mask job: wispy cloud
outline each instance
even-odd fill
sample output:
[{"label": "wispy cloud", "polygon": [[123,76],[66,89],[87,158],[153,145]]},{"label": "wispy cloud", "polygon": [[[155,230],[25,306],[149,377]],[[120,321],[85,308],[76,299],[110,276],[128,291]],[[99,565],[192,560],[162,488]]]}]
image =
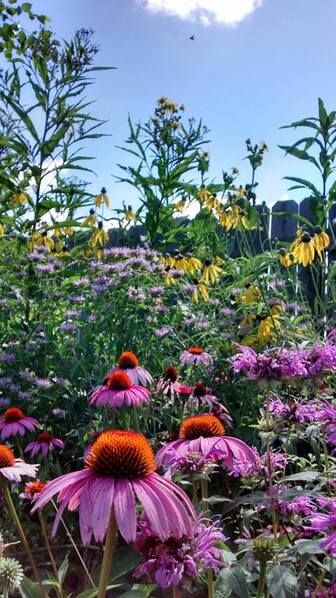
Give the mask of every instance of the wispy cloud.
[{"label": "wispy cloud", "polygon": [[182,19],[201,23],[207,26],[216,23],[221,23],[227,25],[235,25],[241,21],[258,8],[262,6],[264,0],[137,0],[145,9],[154,13],[165,13],[169,15],[178,17]]}]

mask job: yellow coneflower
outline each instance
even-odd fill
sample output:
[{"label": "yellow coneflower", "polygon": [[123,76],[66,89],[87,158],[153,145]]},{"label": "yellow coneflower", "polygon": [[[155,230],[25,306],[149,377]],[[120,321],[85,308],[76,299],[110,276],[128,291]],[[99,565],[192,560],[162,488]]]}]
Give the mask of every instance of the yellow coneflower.
[{"label": "yellow coneflower", "polygon": [[296,238],[291,247],[291,252],[293,253],[295,261],[301,264],[305,267],[309,265],[314,261],[315,257],[316,250],[313,239],[308,232],[304,231]]},{"label": "yellow coneflower", "polygon": [[201,204],[206,206],[207,208],[209,203],[209,202],[213,201],[213,195],[209,190],[204,187],[202,187],[197,194],[197,198],[200,202]]},{"label": "yellow coneflower", "polygon": [[189,271],[188,270],[188,259],[183,255],[179,253],[177,253],[174,259],[174,263],[173,267],[174,267],[177,269],[183,270],[185,272]]},{"label": "yellow coneflower", "polygon": [[206,284],[215,284],[219,277],[223,271],[224,270],[213,261],[207,258],[204,262],[204,269],[201,278],[201,282],[203,282]]},{"label": "yellow coneflower", "polygon": [[169,266],[168,265],[165,269],[164,282],[169,285],[176,285],[178,281],[178,279],[174,276],[173,275],[171,271],[173,269]]},{"label": "yellow coneflower", "polygon": [[124,216],[127,223],[136,223],[138,219],[136,212],[135,213],[131,205],[127,205],[129,206],[124,210]]},{"label": "yellow coneflower", "polygon": [[330,243],[330,239],[328,234],[321,229],[321,227],[317,226],[316,226],[314,230],[314,233],[313,242],[319,257],[320,257],[321,260],[323,256],[322,253],[325,249],[329,247]]},{"label": "yellow coneflower", "polygon": [[178,213],[183,213],[185,209],[187,201],[186,198],[183,198],[177,202],[174,207],[174,211]]},{"label": "yellow coneflower", "polygon": [[274,314],[274,315],[265,317],[261,319],[258,327],[257,336],[257,340],[259,344],[265,344],[273,340],[277,337],[277,332],[280,326],[279,315]]},{"label": "yellow coneflower", "polygon": [[97,227],[92,234],[89,240],[89,246],[94,248],[99,247],[104,247],[108,241],[109,237],[108,232],[103,229],[103,222],[99,222]]},{"label": "yellow coneflower", "polygon": [[5,231],[4,227],[0,222],[0,237],[3,237],[5,235]]},{"label": "yellow coneflower", "polygon": [[244,188],[240,185],[238,189],[235,189],[235,195],[239,198],[245,197],[246,193],[246,189]]},{"label": "yellow coneflower", "polygon": [[209,297],[208,288],[206,284],[203,282],[196,279],[194,279],[193,282],[194,287],[195,287],[192,294],[192,299],[194,303],[198,304],[199,302],[199,296],[201,296],[204,301],[208,303]]},{"label": "yellow coneflower", "polygon": [[249,222],[245,211],[238,205],[234,205],[227,209],[224,213],[220,215],[219,221],[222,226],[228,230],[235,229],[241,227],[247,231],[250,227]]},{"label": "yellow coneflower", "polygon": [[68,236],[72,236],[74,232],[74,229],[72,227],[68,226],[64,227],[63,230],[64,234]]},{"label": "yellow coneflower", "polygon": [[61,227],[55,227],[52,232],[53,236],[57,239],[64,235]]},{"label": "yellow coneflower", "polygon": [[168,254],[163,255],[160,257],[160,261],[167,267],[173,268],[175,265],[175,258],[171,255],[167,253]]},{"label": "yellow coneflower", "polygon": [[247,284],[246,286],[246,290],[239,296],[239,301],[243,303],[254,303],[259,301],[262,295],[259,287],[256,285]]},{"label": "yellow coneflower", "polygon": [[186,254],[186,272],[189,274],[193,275],[202,268],[202,261],[195,257],[190,254]]},{"label": "yellow coneflower", "polygon": [[12,196],[11,201],[13,205],[18,206],[23,204],[27,202],[28,198],[26,194],[24,192],[20,191],[18,191]]},{"label": "yellow coneflower", "polygon": [[41,238],[37,244],[44,246],[50,251],[54,249],[55,244],[52,238],[48,237],[48,235],[47,231],[43,231],[41,234]]},{"label": "yellow coneflower", "polygon": [[288,253],[285,248],[280,248],[279,253],[279,260],[281,265],[287,268],[288,268],[295,264],[295,259],[293,253]]},{"label": "yellow coneflower", "polygon": [[108,209],[110,205],[109,199],[107,195],[107,192],[105,187],[102,187],[100,194],[98,194],[95,198],[95,205],[98,207],[102,206],[100,205],[105,205]]},{"label": "yellow coneflower", "polygon": [[90,209],[89,214],[83,221],[80,226],[82,227],[86,227],[93,228],[96,224],[97,220],[94,209]]}]

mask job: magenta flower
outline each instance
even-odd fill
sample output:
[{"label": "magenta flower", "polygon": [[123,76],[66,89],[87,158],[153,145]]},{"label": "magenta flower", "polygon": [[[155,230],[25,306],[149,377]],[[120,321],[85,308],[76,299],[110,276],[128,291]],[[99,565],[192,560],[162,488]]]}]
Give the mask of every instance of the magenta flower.
[{"label": "magenta flower", "polygon": [[35,419],[24,415],[21,409],[14,407],[10,407],[5,411],[3,416],[0,419],[0,427],[1,437],[3,441],[10,437],[18,435],[23,436],[27,433],[32,431],[38,427],[38,421]]},{"label": "magenta flower", "polygon": [[81,537],[84,545],[88,544],[93,536],[97,542],[103,542],[113,508],[117,525],[121,534],[127,543],[134,542],[136,538],[136,500],[140,503],[155,535],[164,541],[171,533],[178,538],[191,533],[192,522],[195,517],[195,511],[188,497],[179,487],[155,473],[156,467],[153,451],[143,434],[119,430],[109,430],[100,434],[92,446],[85,460],[85,469],[61,476],[49,483],[39,496],[32,511],[44,507],[54,495],[58,494],[59,511],[54,522],[53,535],[55,535],[62,513],[67,506],[71,512],[79,507],[79,514]]},{"label": "magenta flower", "polygon": [[59,439],[54,437],[48,432],[41,432],[37,437],[36,441],[29,443],[25,449],[25,453],[29,453],[33,457],[40,453],[46,457],[48,453],[52,451],[56,448],[63,449],[64,445],[63,441]]},{"label": "magenta flower", "polygon": [[173,399],[174,399],[179,392],[181,384],[177,381],[178,379],[178,373],[175,367],[171,366],[167,367],[163,375],[159,379],[156,386],[156,391],[165,395]]},{"label": "magenta flower", "polygon": [[320,343],[315,345],[307,352],[308,370],[308,376],[320,376],[326,373],[334,372],[336,369],[336,346],[330,342],[326,342],[324,345]]},{"label": "magenta flower", "polygon": [[12,450],[5,445],[0,445],[0,475],[6,478],[7,480],[15,482],[20,482],[22,476],[25,476],[33,478],[36,477],[36,472],[39,465],[33,465],[25,463],[22,459],[16,459],[14,454]]},{"label": "magenta flower", "polygon": [[191,453],[199,453],[204,456],[208,455],[212,448],[217,452],[217,460],[230,469],[233,465],[235,460],[246,462],[255,463],[256,458],[255,453],[246,443],[236,438],[225,436],[225,430],[218,418],[209,414],[204,414],[189,417],[181,425],[179,436],[179,440],[174,441],[161,448],[158,452],[156,456],[157,463],[168,469],[170,466],[170,461],[173,449],[178,456],[185,456]]},{"label": "magenta flower", "polygon": [[287,380],[300,377],[306,377],[308,373],[307,352],[282,348],[277,351],[273,350],[258,354],[251,347],[239,346],[240,352],[233,356],[231,360],[235,372],[244,374],[249,380],[261,380],[265,379],[274,380]]},{"label": "magenta flower", "polygon": [[196,407],[204,406],[208,408],[211,412],[214,415],[223,422],[225,426],[232,427],[233,421],[226,407],[220,403],[219,399],[214,395],[211,392],[203,383],[200,382],[195,384],[190,401],[192,407]]},{"label": "magenta flower", "polygon": [[111,374],[118,370],[123,370],[129,377],[133,383],[132,384],[145,386],[153,384],[153,379],[150,373],[144,368],[139,365],[139,361],[137,357],[134,353],[130,352],[123,352],[119,358],[118,365],[110,370],[105,377],[104,384],[105,384]]},{"label": "magenta flower", "polygon": [[183,365],[212,365],[213,361],[213,357],[209,353],[205,352],[203,348],[195,346],[193,346],[188,349],[182,352],[180,359],[180,363]]},{"label": "magenta flower", "polygon": [[336,557],[336,500],[332,500],[328,505],[329,509],[329,513],[320,513],[315,515],[311,518],[310,529],[316,531],[326,534],[326,539],[321,542],[321,547],[325,549],[330,552],[333,557]]},{"label": "magenta flower", "polygon": [[178,539],[171,537],[163,541],[153,532],[146,521],[140,521],[140,530],[137,536],[135,547],[141,554],[143,562],[138,565],[134,573],[135,578],[147,577],[162,588],[177,586],[185,579],[193,580],[211,568],[217,574],[225,565],[223,558],[224,552],[218,545],[225,543],[227,539],[222,532],[218,523],[210,523],[203,519],[199,519],[192,527],[192,534]]},{"label": "magenta flower", "polygon": [[149,402],[150,397],[150,393],[147,388],[132,383],[132,381],[126,372],[122,370],[115,370],[105,381],[104,385],[97,388],[91,395],[89,401],[90,405],[103,406],[107,405],[113,408],[119,408],[124,406],[133,407],[138,407]]}]

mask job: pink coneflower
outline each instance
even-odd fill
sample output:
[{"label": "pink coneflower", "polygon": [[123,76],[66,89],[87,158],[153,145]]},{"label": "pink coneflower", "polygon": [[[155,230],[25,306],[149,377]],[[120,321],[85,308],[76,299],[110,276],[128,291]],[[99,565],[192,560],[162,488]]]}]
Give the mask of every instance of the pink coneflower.
[{"label": "pink coneflower", "polygon": [[226,407],[220,403],[219,399],[214,395],[211,392],[201,381],[195,384],[190,401],[192,407],[206,406],[211,412],[214,415],[224,423],[227,427],[232,427],[233,421]]},{"label": "pink coneflower", "polygon": [[153,379],[150,373],[144,368],[140,366],[139,361],[136,355],[132,352],[123,352],[120,356],[118,361],[118,365],[110,370],[105,377],[104,384],[111,374],[117,370],[123,370],[129,377],[133,383],[145,386],[149,385],[153,383]]},{"label": "pink coneflower", "polygon": [[167,468],[170,466],[170,457],[173,448],[177,456],[185,456],[191,453],[199,453],[204,456],[208,454],[211,449],[215,449],[219,460],[227,467],[231,468],[236,460],[254,463],[256,458],[253,450],[244,442],[239,439],[225,435],[225,430],[219,419],[212,415],[206,414],[189,417],[182,423],[179,434],[179,440],[174,441],[161,448],[158,452],[156,456],[157,463]]},{"label": "pink coneflower", "polygon": [[50,452],[56,448],[63,449],[64,445],[63,441],[57,438],[53,437],[50,433],[45,431],[39,434],[36,440],[28,444],[25,449],[25,453],[29,453],[33,457],[40,453],[44,456],[47,456],[49,452]]},{"label": "pink coneflower", "polygon": [[177,381],[178,379],[178,372],[174,366],[170,365],[166,369],[163,375],[159,379],[156,387],[156,391],[165,395],[173,399],[179,393],[180,385]]},{"label": "pink coneflower", "polygon": [[44,482],[40,480],[36,480],[32,482],[29,482],[25,485],[24,492],[19,494],[19,497],[30,502],[35,502],[35,501],[40,493],[46,486],[46,482]]},{"label": "pink coneflower", "polygon": [[85,460],[85,469],[61,476],[49,483],[39,496],[32,511],[44,507],[54,495],[58,493],[59,513],[55,520],[52,534],[56,533],[61,515],[66,507],[72,511],[79,507],[81,537],[84,545],[89,544],[92,534],[97,542],[103,542],[113,508],[119,531],[127,543],[134,542],[136,538],[136,522],[137,518],[136,501],[140,503],[154,533],[163,541],[171,534],[180,537],[191,532],[195,512],[189,498],[178,486],[155,473],[156,467],[153,451],[145,437],[140,433],[118,430],[109,430],[102,433],[92,446]]},{"label": "pink coneflower", "polygon": [[132,383],[132,381],[128,375],[122,370],[116,370],[106,379],[104,385],[95,390],[92,394],[89,401],[90,405],[103,406],[107,405],[113,408],[117,408],[125,406],[132,407],[138,407],[149,402],[150,395],[149,390],[144,387]]},{"label": "pink coneflower", "polygon": [[25,463],[22,459],[16,459],[14,454],[12,450],[5,445],[0,445],[0,475],[6,478],[7,480],[15,482],[20,482],[22,476],[25,476],[35,478],[38,465],[33,465]]},{"label": "pink coneflower", "polygon": [[21,409],[14,407],[9,407],[4,413],[4,414],[0,419],[0,428],[2,441],[12,436],[18,435],[23,436],[27,433],[32,431],[38,427],[38,421],[35,419],[24,415]]},{"label": "pink coneflower", "polygon": [[205,352],[203,348],[195,346],[193,346],[188,349],[182,352],[180,359],[180,363],[184,365],[211,365],[213,362],[213,358],[209,353]]}]

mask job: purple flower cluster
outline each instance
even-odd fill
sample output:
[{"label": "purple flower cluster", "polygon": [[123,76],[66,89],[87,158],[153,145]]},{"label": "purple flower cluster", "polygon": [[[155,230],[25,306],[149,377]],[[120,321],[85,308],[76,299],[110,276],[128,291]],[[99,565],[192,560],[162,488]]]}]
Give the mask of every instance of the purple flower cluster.
[{"label": "purple flower cluster", "polygon": [[162,588],[167,588],[179,585],[184,578],[194,579],[210,568],[216,573],[226,565],[223,561],[223,550],[218,547],[218,543],[224,543],[227,539],[224,535],[219,524],[209,522],[200,518],[194,525],[190,538],[185,536],[180,539],[172,537],[163,542],[151,532],[149,525],[146,521],[140,521],[140,530],[137,535],[136,548],[141,553],[143,560],[136,568],[134,575],[137,579],[145,576],[156,583]]},{"label": "purple flower cluster", "polygon": [[292,349],[280,348],[278,351],[272,350],[257,354],[251,347],[239,346],[240,351],[232,357],[233,370],[237,373],[243,373],[249,380],[289,380],[295,378],[308,378],[321,376],[324,374],[336,371],[336,346],[329,342],[324,344],[318,343],[310,349]]},{"label": "purple flower cluster", "polygon": [[280,397],[275,397],[270,400],[269,405],[269,410],[272,415],[278,417],[294,422],[300,423],[302,424],[316,422],[321,419],[321,407],[319,403],[303,403],[296,400],[289,401],[287,404],[283,402]]},{"label": "purple flower cluster", "polygon": [[321,547],[329,552],[334,557],[336,557],[336,499],[329,501],[326,505],[327,513],[320,513],[316,514],[311,518],[310,527],[311,530],[317,531],[326,535],[326,539],[321,542]]}]

